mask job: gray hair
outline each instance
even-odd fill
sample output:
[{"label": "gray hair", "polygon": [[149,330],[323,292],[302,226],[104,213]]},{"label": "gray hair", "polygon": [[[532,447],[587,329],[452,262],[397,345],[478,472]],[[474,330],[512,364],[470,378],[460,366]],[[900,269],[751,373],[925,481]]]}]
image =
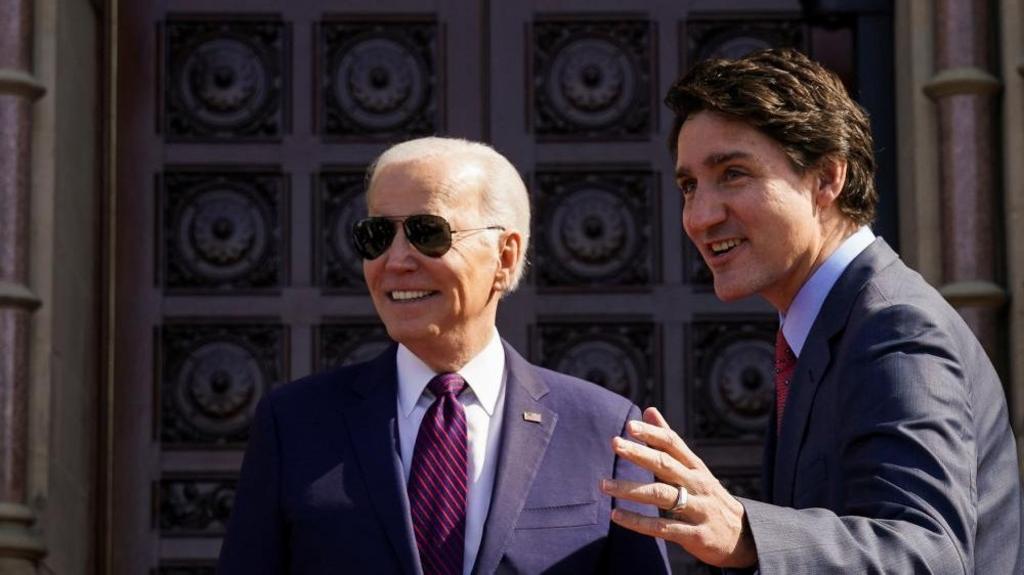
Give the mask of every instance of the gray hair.
[{"label": "gray hair", "polygon": [[441,157],[462,156],[477,162],[484,170],[487,178],[480,208],[481,213],[487,220],[488,225],[495,224],[520,233],[522,240],[520,259],[512,274],[506,294],[513,292],[519,285],[525,268],[530,236],[530,201],[527,189],[520,174],[506,158],[486,144],[457,138],[425,137],[399,143],[385,150],[368,168],[366,182],[368,196],[377,173],[384,166]]}]

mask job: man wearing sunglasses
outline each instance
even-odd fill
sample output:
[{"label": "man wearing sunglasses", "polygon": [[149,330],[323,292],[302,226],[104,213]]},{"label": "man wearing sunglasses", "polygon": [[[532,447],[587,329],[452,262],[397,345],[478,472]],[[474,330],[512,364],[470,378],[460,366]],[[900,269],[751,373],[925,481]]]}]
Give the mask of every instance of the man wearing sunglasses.
[{"label": "man wearing sunglasses", "polygon": [[364,260],[364,275],[377,312],[396,344],[369,362],[314,376],[275,390],[259,404],[219,565],[222,574],[317,573],[416,573],[458,575],[473,573],[668,573],[663,542],[634,533],[610,522],[613,506],[653,516],[654,506],[614,501],[597,488],[602,476],[649,483],[653,476],[611,453],[606,436],[623,434],[628,421],[639,418],[639,410],[622,397],[586,382],[531,365],[499,337],[495,324],[498,302],[515,288],[522,277],[530,230],[529,196],[518,172],[505,158],[487,146],[462,140],[426,138],[398,144],[385,152],[369,170],[367,201],[369,216],[353,226],[353,244]]}]

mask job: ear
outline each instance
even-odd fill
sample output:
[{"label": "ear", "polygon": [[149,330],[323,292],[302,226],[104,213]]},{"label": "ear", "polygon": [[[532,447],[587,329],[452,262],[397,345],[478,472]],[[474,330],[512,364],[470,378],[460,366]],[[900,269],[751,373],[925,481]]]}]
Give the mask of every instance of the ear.
[{"label": "ear", "polygon": [[499,251],[498,266],[495,274],[493,286],[494,290],[500,292],[506,291],[510,286],[513,275],[522,255],[522,237],[519,232],[514,230],[503,233],[498,245]]},{"label": "ear", "polygon": [[835,204],[845,185],[848,164],[845,159],[831,156],[820,159],[816,172],[815,203],[817,208],[824,210]]}]

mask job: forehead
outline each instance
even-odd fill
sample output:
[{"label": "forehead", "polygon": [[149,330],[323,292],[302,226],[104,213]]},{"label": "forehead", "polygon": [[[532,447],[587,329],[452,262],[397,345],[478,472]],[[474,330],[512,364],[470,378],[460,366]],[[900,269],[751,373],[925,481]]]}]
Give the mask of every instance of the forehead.
[{"label": "forehead", "polygon": [[453,157],[434,157],[388,164],[380,168],[375,175],[367,199],[370,213],[384,215],[410,215],[416,213],[432,213],[441,215],[453,211],[461,211],[477,203],[482,183],[486,181],[481,167],[474,161]]},{"label": "forehead", "polygon": [[781,144],[743,120],[708,111],[701,111],[691,116],[682,124],[677,141],[677,169],[693,170],[706,165],[714,165],[725,159],[740,157],[764,160],[771,156],[785,154]]}]

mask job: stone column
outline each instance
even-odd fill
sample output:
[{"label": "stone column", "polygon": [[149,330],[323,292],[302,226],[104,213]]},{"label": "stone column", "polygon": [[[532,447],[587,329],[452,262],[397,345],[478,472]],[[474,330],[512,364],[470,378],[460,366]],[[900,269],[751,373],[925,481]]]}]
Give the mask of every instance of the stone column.
[{"label": "stone column", "polygon": [[41,540],[30,528],[36,517],[26,503],[28,418],[27,409],[30,347],[29,328],[32,311],[41,304],[27,286],[29,274],[29,245],[31,150],[31,122],[33,101],[43,95],[43,87],[32,77],[33,21],[31,0],[0,0],[0,574],[35,574],[37,561],[45,554]]},{"label": "stone column", "polygon": [[1001,241],[1001,218],[998,214],[998,151],[994,129],[996,98],[1002,84],[990,72],[991,17],[989,0],[935,0],[934,40],[936,73],[925,87],[925,92],[936,102],[940,137],[940,195],[942,218],[942,293],[960,312],[984,346],[995,364],[1005,373],[1000,309],[1006,302],[1006,292],[1000,282],[1004,259]]}]

